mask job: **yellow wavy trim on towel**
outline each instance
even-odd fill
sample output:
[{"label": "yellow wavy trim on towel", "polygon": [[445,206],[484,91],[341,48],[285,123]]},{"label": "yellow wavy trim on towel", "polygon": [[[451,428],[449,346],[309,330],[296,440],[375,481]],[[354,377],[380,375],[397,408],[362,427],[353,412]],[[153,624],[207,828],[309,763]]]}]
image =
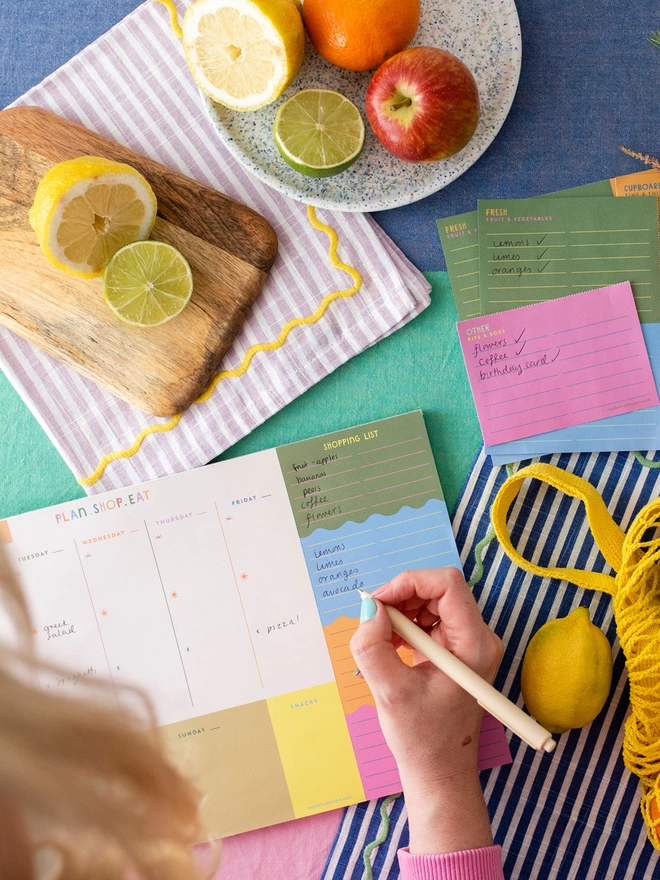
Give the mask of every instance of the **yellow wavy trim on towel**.
[{"label": "yellow wavy trim on towel", "polygon": [[179,40],[182,40],[183,33],[178,20],[178,12],[173,0],[156,0],[162,4],[169,10],[171,28]]},{"label": "yellow wavy trim on towel", "polygon": [[[313,313],[305,317],[292,319],[285,324],[276,339],[267,343],[257,343],[247,350],[240,365],[234,369],[222,371],[216,375],[208,387],[191,405],[206,402],[211,396],[217,385],[223,380],[240,377],[245,374],[254,356],[259,352],[276,350],[282,347],[293,329],[300,326],[315,324],[324,315],[331,303],[338,299],[351,297],[362,287],[362,278],[359,272],[353,267],[343,262],[338,256],[337,251],[339,240],[335,229],[319,221],[312,206],[307,206],[307,216],[310,223],[314,228],[325,233],[329,239],[328,256],[332,266],[345,272],[351,277],[353,284],[349,288],[337,290],[326,295]],[[92,475],[77,480],[82,486],[90,486],[98,482],[108,465],[115,460],[128,458],[137,453],[146,437],[153,434],[169,432],[178,424],[184,413],[179,413],[163,423],[147,426],[139,432],[130,447],[103,455]]]}]

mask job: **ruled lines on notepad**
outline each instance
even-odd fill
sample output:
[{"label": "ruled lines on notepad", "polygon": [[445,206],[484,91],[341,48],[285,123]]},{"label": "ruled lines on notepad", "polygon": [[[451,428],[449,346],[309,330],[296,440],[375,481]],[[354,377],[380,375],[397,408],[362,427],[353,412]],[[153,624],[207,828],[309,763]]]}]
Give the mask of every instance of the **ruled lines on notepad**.
[{"label": "ruled lines on notepad", "polygon": [[421,507],[432,497],[438,497],[439,485],[435,464],[426,438],[421,435],[392,442],[381,442],[372,438],[367,445],[362,437],[349,447],[352,451],[336,456],[330,455],[317,459],[321,464],[306,465],[285,475],[297,524],[303,526],[308,523],[327,525],[333,529],[333,522],[359,514],[363,520],[370,511],[377,512],[408,502]]},{"label": "ruled lines on notepad", "polygon": [[362,524],[346,522],[339,529],[325,530],[323,539],[317,537],[318,532],[303,540],[302,545],[322,624],[326,626],[341,616],[356,616],[361,603],[357,589],[372,592],[406,569],[457,565],[458,557],[446,508],[443,502],[433,497],[421,508],[402,507],[396,514],[371,516]]},{"label": "ruled lines on notepad", "polygon": [[438,230],[442,244],[449,276],[458,314],[460,320],[478,317],[481,313],[480,281],[477,212],[473,211],[451,218],[451,222],[437,221]]},{"label": "ruled lines on notepad", "polygon": [[[456,287],[455,299],[459,315],[466,319],[479,316],[481,312],[479,259],[478,240],[471,244],[450,248],[451,256],[454,268],[454,276]],[[460,252],[459,260],[453,257]]]},{"label": "ruled lines on notepad", "polygon": [[484,315],[627,281],[631,283],[641,320],[651,322],[660,320],[660,303],[651,294],[660,282],[657,206],[640,200],[576,196],[568,198],[537,198],[529,200],[491,200],[479,203],[478,221],[481,311]]},{"label": "ruled lines on notepad", "polygon": [[459,323],[461,342],[486,444],[494,445],[654,406],[659,401],[630,285],[622,283],[612,286],[489,316],[488,331],[477,335],[467,321]]}]

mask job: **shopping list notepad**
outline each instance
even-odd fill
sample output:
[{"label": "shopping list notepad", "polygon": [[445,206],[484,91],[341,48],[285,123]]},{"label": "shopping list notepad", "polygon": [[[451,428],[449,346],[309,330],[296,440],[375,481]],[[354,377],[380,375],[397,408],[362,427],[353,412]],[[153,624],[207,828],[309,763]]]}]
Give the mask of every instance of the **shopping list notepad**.
[{"label": "shopping list notepad", "polygon": [[485,442],[495,444],[657,405],[658,396],[630,284],[625,282],[616,285],[491,315],[476,322],[472,319],[458,323],[459,336]]},{"label": "shopping list notepad", "polygon": [[[0,521],[0,538],[30,602],[37,650],[43,658],[71,670],[68,675],[39,674],[40,687],[74,694],[95,676],[109,677],[115,685],[137,684],[152,697],[164,741],[174,760],[206,796],[203,815],[210,839],[313,814],[401,791],[398,769],[382,735],[371,693],[362,677],[356,677],[348,643],[359,622],[359,588],[371,591],[407,568],[461,566],[421,412],[416,412],[212,465],[138,486]],[[502,725],[486,715],[479,743],[482,770],[511,761]]]},{"label": "shopping list notepad", "polygon": [[[486,450],[497,465],[552,452],[607,451],[638,449],[657,449],[660,442],[660,414],[656,407],[641,412],[615,416],[490,447]],[[481,316],[478,211],[438,220],[438,228],[460,320]],[[636,235],[634,242],[628,237],[627,252],[620,250],[622,242],[617,242],[617,250],[600,246],[586,256],[598,258],[600,252],[609,259],[601,261],[595,259],[591,265],[599,264],[602,269],[625,268],[618,278],[616,272],[607,272],[605,279],[594,279],[593,287],[625,280],[633,281],[633,292],[637,294],[639,315],[650,361],[656,376],[656,387],[660,386],[658,371],[660,363],[660,326],[658,315],[648,309],[649,293],[657,299],[658,288],[644,282],[649,273],[631,274],[632,262],[643,268],[645,252],[638,248],[640,241]],[[642,171],[628,177],[614,179],[558,192],[542,198],[600,198],[619,196],[647,194],[651,185],[657,185],[654,176],[657,172]],[[649,218],[635,217],[632,224],[627,223],[631,218],[626,214],[627,222],[609,224],[644,232],[657,228],[657,222],[646,223]],[[553,299],[551,287],[536,291],[539,299]],[[578,290],[585,290],[592,286],[579,275]],[[572,261],[577,266],[588,266],[591,261],[583,258]],[[657,258],[657,233],[649,246]],[[574,256],[585,257],[585,248],[574,248]],[[651,198],[642,210],[646,213],[656,202]],[[612,211],[619,216],[616,208],[605,212],[612,222]],[[499,311],[506,308],[501,304],[491,311]],[[622,256],[633,256],[635,260],[624,260]],[[575,244],[583,245],[577,234]],[[599,219],[605,216],[600,208]],[[496,222],[509,224],[506,219]],[[542,255],[542,248],[534,256]]]}]

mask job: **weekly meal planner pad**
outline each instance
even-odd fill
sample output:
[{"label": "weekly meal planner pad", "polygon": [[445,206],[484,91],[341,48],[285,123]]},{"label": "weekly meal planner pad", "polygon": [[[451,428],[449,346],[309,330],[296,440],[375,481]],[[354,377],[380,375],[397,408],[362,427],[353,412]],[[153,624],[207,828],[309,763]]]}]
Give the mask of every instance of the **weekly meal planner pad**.
[{"label": "weekly meal planner pad", "polygon": [[[152,698],[166,748],[205,795],[204,814],[209,839],[312,814],[401,791],[398,769],[381,732],[371,692],[356,674],[348,643],[359,622],[359,588],[371,591],[407,568],[461,566],[421,412],[415,412],[235,459],[141,485],[0,521],[0,539],[30,603],[38,655],[68,671],[39,674],[39,687],[69,693],[79,692],[97,675],[111,678],[121,703],[123,685],[138,685]],[[480,738],[480,765],[483,770],[511,760],[501,724],[486,715]]]}]

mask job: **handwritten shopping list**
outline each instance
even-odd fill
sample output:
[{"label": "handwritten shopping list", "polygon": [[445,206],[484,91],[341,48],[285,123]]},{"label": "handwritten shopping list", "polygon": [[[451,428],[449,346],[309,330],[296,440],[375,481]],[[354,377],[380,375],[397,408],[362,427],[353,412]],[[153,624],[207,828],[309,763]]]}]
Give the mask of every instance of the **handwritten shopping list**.
[{"label": "handwritten shopping list", "polygon": [[[565,428],[558,431],[546,432],[519,440],[493,446],[485,446],[495,465],[501,465],[546,454],[562,452],[653,450],[660,448],[660,407],[651,407],[642,410]],[[660,323],[642,323],[641,327],[656,385],[656,389],[660,389]]]},{"label": "handwritten shopping list", "polygon": [[623,283],[491,315],[478,321],[471,320],[458,323],[459,336],[485,442],[495,444],[602,418],[611,414],[631,412],[658,404],[658,397],[630,284]]},{"label": "handwritten shopping list", "polygon": [[[366,797],[371,799],[401,788],[395,759],[384,741],[369,688],[362,677],[356,678],[349,643],[359,624],[360,600],[356,590],[373,591],[407,569],[460,565],[447,510],[421,413],[406,415],[406,433],[390,419],[357,429],[278,448],[278,453],[348,727],[355,750]],[[480,737],[479,767],[485,769],[504,759],[507,751],[500,726],[489,716],[485,717]],[[412,664],[412,653],[403,651],[401,657]]]},{"label": "handwritten shopping list", "polygon": [[[478,228],[478,215],[477,210],[436,220],[437,226],[460,321],[481,315],[481,301],[479,289]],[[660,195],[660,173],[652,170],[609,180],[601,181],[544,195],[543,198],[571,198]],[[641,314],[640,320],[644,323],[648,320]]]},{"label": "handwritten shopping list", "polygon": [[[660,409],[652,408],[639,413],[626,414],[538,435],[487,448],[495,464],[503,464],[556,451],[616,451],[634,449],[656,449],[660,443]],[[460,320],[478,317],[481,311],[480,297],[475,299],[479,276],[478,266],[478,215],[476,211],[436,221]],[[545,198],[565,198],[655,195],[660,189],[659,175],[652,170],[548,194]],[[640,319],[652,367],[660,371],[660,323],[651,322],[642,312]],[[656,386],[660,380],[660,376],[656,376]]]},{"label": "handwritten shopping list", "polygon": [[[478,214],[476,210],[458,215],[447,217],[436,221],[458,314],[460,321],[482,315],[479,277],[479,255]],[[606,197],[624,193],[621,186],[619,192],[613,193],[613,182],[603,181],[548,194],[543,198],[580,197]]]},{"label": "handwritten shopping list", "polygon": [[[415,412],[201,468],[190,472],[0,521],[0,539],[31,605],[36,650],[67,673],[39,672],[41,688],[75,694],[97,676],[112,680],[120,703],[123,685],[137,685],[151,696],[163,739],[174,760],[204,793],[204,820],[213,838],[347,805],[401,790],[397,766],[384,740],[372,696],[363,679],[356,677],[348,643],[359,622],[358,585],[370,590],[409,567],[461,565],[421,413]],[[480,737],[480,766],[485,769],[511,760],[501,724],[487,716]]]},{"label": "handwritten shopping list", "polygon": [[525,200],[480,201],[478,206],[479,252],[479,276],[482,314],[486,315],[624,281],[631,283],[640,320],[660,322],[660,267],[658,259],[658,208],[655,199],[637,198],[540,198]]}]

